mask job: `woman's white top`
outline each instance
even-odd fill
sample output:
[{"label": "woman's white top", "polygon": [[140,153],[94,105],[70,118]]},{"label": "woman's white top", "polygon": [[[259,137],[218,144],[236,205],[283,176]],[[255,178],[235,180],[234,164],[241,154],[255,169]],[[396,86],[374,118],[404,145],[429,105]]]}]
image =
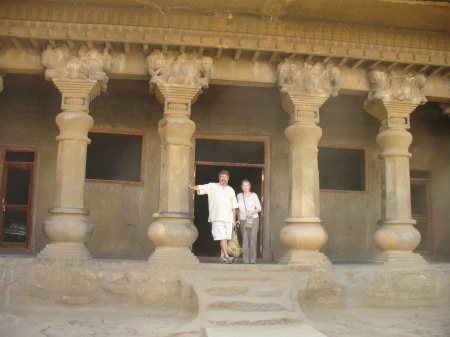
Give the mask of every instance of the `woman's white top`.
[{"label": "woman's white top", "polygon": [[[261,210],[261,205],[258,197],[256,193],[252,193],[251,195],[247,196],[245,196],[245,206],[243,197],[244,199],[243,193],[239,193],[237,196],[237,202],[239,210],[239,216],[238,216],[240,220],[245,220],[247,216],[247,212],[251,212],[255,210],[256,209]],[[252,217],[257,218],[259,217],[258,213],[254,213]]]}]

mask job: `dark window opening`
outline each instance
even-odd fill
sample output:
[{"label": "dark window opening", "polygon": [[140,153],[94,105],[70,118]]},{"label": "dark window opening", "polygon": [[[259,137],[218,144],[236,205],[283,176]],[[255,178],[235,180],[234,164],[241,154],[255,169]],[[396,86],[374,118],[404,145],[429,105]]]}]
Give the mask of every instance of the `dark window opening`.
[{"label": "dark window opening", "polygon": [[242,141],[209,139],[196,138],[196,144],[195,161],[206,162],[240,163],[257,164],[264,164],[264,142]]},{"label": "dark window opening", "polygon": [[34,152],[14,152],[6,151],[5,157],[5,161],[10,162],[26,162],[33,163],[35,154]]},{"label": "dark window opening", "polygon": [[365,151],[361,149],[333,148],[329,147],[320,147],[318,155],[319,178],[320,184],[320,189],[331,190],[354,191],[365,191]]},{"label": "dark window opening", "polygon": [[131,182],[141,182],[142,153],[143,149],[143,142],[144,138],[142,134],[128,134],[116,133],[90,132],[89,136],[91,143],[88,147],[87,154],[86,179],[103,180]]}]

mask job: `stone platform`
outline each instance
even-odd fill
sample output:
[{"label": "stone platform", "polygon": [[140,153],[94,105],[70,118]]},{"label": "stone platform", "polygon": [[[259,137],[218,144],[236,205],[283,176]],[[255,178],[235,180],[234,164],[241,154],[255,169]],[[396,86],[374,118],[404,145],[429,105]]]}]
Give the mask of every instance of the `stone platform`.
[{"label": "stone platform", "polygon": [[152,264],[145,261],[105,260],[54,260],[31,257],[0,257],[0,329],[8,332],[7,336],[51,336],[93,336],[208,336],[212,337],[235,336],[382,336],[448,336],[450,332],[450,264],[434,264],[413,268],[390,267],[383,265],[359,264],[339,264],[323,268],[268,264],[246,265],[242,264],[226,265],[203,263],[183,266]]}]

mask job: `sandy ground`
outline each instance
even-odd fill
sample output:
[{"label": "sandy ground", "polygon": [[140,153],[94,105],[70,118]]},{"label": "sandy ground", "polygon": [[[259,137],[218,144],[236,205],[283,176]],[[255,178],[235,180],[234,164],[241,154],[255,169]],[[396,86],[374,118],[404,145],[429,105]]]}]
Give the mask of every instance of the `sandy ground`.
[{"label": "sandy ground", "polygon": [[[4,310],[0,308],[0,337],[60,337],[78,337],[82,336],[103,337],[110,336],[195,337],[205,336],[204,332],[193,329],[188,319],[174,316],[169,317],[156,314],[146,314],[142,312],[128,310],[124,312],[76,308],[64,308],[57,310],[53,308],[29,308],[21,310],[15,309]],[[349,337],[357,336],[366,337],[410,337],[414,336],[429,337],[450,337],[450,311],[421,309],[362,309],[352,312],[345,310],[332,310],[311,312],[307,315],[311,320],[309,324],[328,337],[342,336]],[[241,329],[239,334],[230,332],[229,336],[253,336],[255,332],[246,334],[245,329]],[[273,330],[273,335],[283,337],[279,327]],[[271,334],[272,327],[264,327],[267,333]],[[306,336],[300,332],[299,327],[299,336]]]}]

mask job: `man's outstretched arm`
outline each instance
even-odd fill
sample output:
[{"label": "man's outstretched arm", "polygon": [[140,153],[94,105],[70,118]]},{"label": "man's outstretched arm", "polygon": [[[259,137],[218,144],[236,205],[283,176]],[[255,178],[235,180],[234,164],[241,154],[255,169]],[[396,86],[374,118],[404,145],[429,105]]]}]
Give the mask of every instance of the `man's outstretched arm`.
[{"label": "man's outstretched arm", "polygon": [[200,189],[198,185],[196,185],[192,186],[190,180],[189,182],[189,187],[192,191],[193,190],[199,191]]}]

